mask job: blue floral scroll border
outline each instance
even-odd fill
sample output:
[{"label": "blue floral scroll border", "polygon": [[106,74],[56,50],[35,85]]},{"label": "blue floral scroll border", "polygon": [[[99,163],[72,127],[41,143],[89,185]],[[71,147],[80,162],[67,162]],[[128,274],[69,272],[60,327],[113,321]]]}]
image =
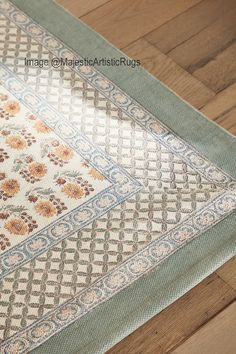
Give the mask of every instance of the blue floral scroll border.
[{"label": "blue floral scroll border", "polygon": [[85,289],[69,300],[64,303],[56,309],[51,311],[41,319],[11,337],[4,342],[1,348],[1,353],[10,353],[13,348],[20,354],[27,353],[38,346],[63,329],[89,312],[99,304],[103,303],[161,263],[178,249],[183,247],[192,240],[215,225],[236,210],[236,191],[228,191],[218,197],[188,220],[185,224],[178,227],[164,234],[161,238],[154,241],[139,252],[131,257],[126,261],[112,271],[93,283],[89,288]]},{"label": "blue floral scroll border", "polygon": [[[108,79],[94,67],[82,66],[70,68],[90,84],[119,108],[147,131],[158,141],[164,146],[174,153],[177,154],[195,170],[206,179],[224,189],[233,189],[236,184],[236,181],[231,176],[221,169],[216,166],[202,155],[194,148],[179,137],[136,101],[124,92],[116,85]],[[8,0],[0,0],[0,11],[31,37],[46,48],[50,52],[59,58],[78,59],[78,60],[83,58],[71,49],[20,10]]]},{"label": "blue floral scroll border", "polygon": [[[86,202],[56,220],[30,237],[3,253],[0,257],[1,266],[0,271],[0,278],[2,278],[30,260],[44,252],[63,239],[76,232],[92,221],[98,218],[143,188],[143,186],[125,170],[119,166],[108,156],[102,151],[96,147],[59,113],[42,98],[36,94],[22,81],[11,72],[5,65],[0,63],[0,76],[1,84],[29,109],[42,120],[62,139],[75,151],[91,164],[95,168],[103,174],[112,185],[102,191]],[[33,246],[36,240],[40,240],[42,246],[36,249]]]}]

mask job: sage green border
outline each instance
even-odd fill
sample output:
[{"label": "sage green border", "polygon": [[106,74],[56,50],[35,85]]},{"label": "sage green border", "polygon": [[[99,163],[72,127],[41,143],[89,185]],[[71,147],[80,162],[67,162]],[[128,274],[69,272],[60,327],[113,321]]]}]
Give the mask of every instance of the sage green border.
[{"label": "sage green border", "polygon": [[[87,315],[75,322],[40,346],[31,352],[37,354],[58,354],[62,353],[79,354],[93,354],[103,353],[116,343],[181,296],[202,280],[236,253],[236,212],[231,215],[171,256],[160,266],[125,289],[108,301],[100,305]],[[181,99],[170,90],[141,67],[133,69],[123,67],[119,68],[99,67],[99,70],[124,91],[136,100],[178,135],[193,146],[205,156],[232,176],[236,177],[236,139],[214,123],[206,119],[203,115]],[[125,55],[115,48],[99,35],[65,11],[51,0],[10,0],[19,8],[81,55],[92,58],[111,57],[118,58]]]}]

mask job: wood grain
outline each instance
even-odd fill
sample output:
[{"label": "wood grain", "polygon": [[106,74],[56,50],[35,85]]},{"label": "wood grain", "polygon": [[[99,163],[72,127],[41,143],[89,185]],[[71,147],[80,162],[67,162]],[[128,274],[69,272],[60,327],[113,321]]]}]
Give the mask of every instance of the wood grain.
[{"label": "wood grain", "polygon": [[236,290],[236,256],[234,257],[224,265],[218,269],[216,273],[220,276],[221,280],[222,279],[233,288]]},{"label": "wood grain", "polygon": [[236,350],[236,337],[234,334],[236,326],[236,301],[227,308],[206,324],[190,338],[183,344],[171,353],[172,354],[235,354]]},{"label": "wood grain", "polygon": [[234,43],[219,54],[205,65],[197,70],[193,72],[194,77],[198,78],[200,80],[207,86],[216,92],[218,92],[224,89],[230,85],[235,82],[236,78],[236,43]]},{"label": "wood grain", "polygon": [[58,4],[59,4],[65,8],[73,14],[74,16],[79,17],[80,17],[88,13],[93,10],[97,9],[100,6],[104,4],[110,0],[107,0],[61,0],[57,0]]},{"label": "wood grain", "polygon": [[109,354],[164,354],[174,348],[206,322],[235,299],[236,292],[215,274],[213,274],[174,303],[130,335],[106,353]]},{"label": "wood grain", "polygon": [[181,66],[186,69],[191,73],[201,67],[207,63],[212,59],[219,53],[226,48],[235,40],[236,36],[236,28],[235,24],[236,20],[236,7],[221,16],[219,19],[177,47],[169,52],[168,55],[177,63]]},{"label": "wood grain", "polygon": [[81,19],[101,34],[111,42],[120,48],[122,48],[153,30],[158,26],[160,26],[192,6],[200,2],[200,0],[177,0],[173,7],[173,0],[112,0],[97,9],[82,17]]},{"label": "wood grain", "polygon": [[236,107],[236,83],[231,85],[224,90],[219,93],[205,105],[201,108],[201,112],[205,114],[208,117],[212,119],[216,119],[218,117],[232,110],[232,109]]},{"label": "wood grain", "polygon": [[145,36],[148,41],[159,49],[164,53],[167,53],[192,37],[202,31],[213,23],[222,16],[222,14],[228,11],[236,5],[235,0],[205,0],[207,1],[202,1],[174,18]]},{"label": "wood grain", "polygon": [[184,99],[197,108],[202,106],[216,95],[214,92],[208,88],[179,66],[175,62],[146,41],[145,39],[140,39],[124,49],[123,49],[126,54],[133,58],[141,60],[141,63],[146,69],[170,88],[176,92]]},{"label": "wood grain", "polygon": [[231,133],[231,134],[236,135],[236,109],[233,109],[233,110],[220,117],[216,119],[216,122],[220,125],[225,129]]}]

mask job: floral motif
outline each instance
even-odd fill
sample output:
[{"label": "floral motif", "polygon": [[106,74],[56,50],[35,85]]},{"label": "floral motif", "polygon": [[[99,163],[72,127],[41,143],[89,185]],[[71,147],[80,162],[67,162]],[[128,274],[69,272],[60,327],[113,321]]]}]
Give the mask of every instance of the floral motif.
[{"label": "floral motif", "polygon": [[115,196],[107,194],[108,195],[104,195],[97,201],[96,205],[97,204],[99,208],[106,208],[113,204],[115,200]]},{"label": "floral motif", "polygon": [[[3,118],[1,119],[9,120],[9,118],[16,116],[17,112],[18,114],[20,110],[20,106],[18,102],[10,100],[11,101],[4,102],[6,103],[2,106],[4,107],[0,107],[0,119]],[[8,96],[6,95],[0,95],[0,101],[4,101],[7,100]]]},{"label": "floral motif", "polygon": [[34,251],[36,251],[44,247],[46,247],[44,246],[48,243],[44,240],[46,239],[40,238],[38,238],[34,240],[29,244],[29,248]]},{"label": "floral motif", "polygon": [[94,168],[91,168],[89,172],[89,175],[95,179],[96,180],[101,180],[99,181],[105,180],[105,177],[98,171]]},{"label": "floral motif", "polygon": [[6,178],[6,174],[1,172],[0,175],[0,180],[2,180]]},{"label": "floral motif", "polygon": [[0,186],[0,199],[7,200],[7,198],[10,198],[14,196],[19,192],[20,188],[20,186],[17,180],[13,179],[7,179],[3,181]]},{"label": "floral motif", "polygon": [[4,11],[10,10],[11,9],[11,5],[9,3],[5,2],[2,2],[1,0],[0,5],[0,9]]},{"label": "floral motif", "polygon": [[9,159],[9,156],[7,152],[2,148],[0,148],[0,163],[6,161],[4,160]]},{"label": "floral motif", "polygon": [[75,316],[78,312],[77,307],[75,306],[68,305],[60,310],[56,315],[57,318],[61,321],[67,321]]},{"label": "floral motif", "polygon": [[6,144],[10,146],[10,147],[14,149],[21,150],[27,147],[27,143],[25,139],[18,135],[10,135],[12,136],[8,136],[6,140]]},{"label": "floral motif", "polygon": [[47,172],[47,168],[45,164],[36,162],[32,162],[29,166],[28,170],[29,170],[31,176],[35,177],[35,178],[39,179],[45,176]]},{"label": "floral motif", "polygon": [[6,101],[8,99],[8,95],[4,94],[0,94],[0,101]]},{"label": "floral motif", "polygon": [[96,82],[97,86],[103,90],[107,90],[111,88],[111,83],[107,80],[103,78],[100,78],[96,80]]},{"label": "floral motif", "polygon": [[18,112],[19,114],[20,108],[20,106],[18,102],[16,101],[9,101],[5,103],[3,107],[3,111],[7,113],[10,116],[15,116]]},{"label": "floral motif", "polygon": [[137,119],[144,119],[146,115],[145,114],[144,110],[138,107],[132,107],[130,111],[134,116]]},{"label": "floral motif", "polygon": [[40,188],[42,187],[37,187],[26,193],[26,195],[31,203],[34,203],[34,208],[38,215],[48,218],[61,214],[64,210],[67,210],[65,203],[60,200],[61,199],[55,197],[55,191],[54,191],[50,188],[46,189]]},{"label": "floral motif", "polygon": [[78,199],[82,198],[84,195],[84,190],[78,185],[74,183],[68,183],[62,188],[62,192],[64,192],[69,198]]},{"label": "floral motif", "polygon": [[51,128],[48,127],[45,123],[40,120],[37,120],[33,126],[39,134],[40,133],[49,133],[51,132]]},{"label": "floral motif", "polygon": [[211,168],[210,170],[209,168],[208,174],[209,178],[210,178],[215,182],[221,183],[225,181],[226,180],[226,176],[220,171],[215,169],[216,168]]},{"label": "floral motif", "polygon": [[61,191],[69,198],[75,199],[79,199],[85,196],[88,196],[94,189],[92,185],[82,178],[80,173],[77,171],[65,171],[61,173],[57,173],[54,177],[54,180],[56,184],[61,185],[62,187]]},{"label": "floral motif", "polygon": [[147,259],[143,258],[140,258],[134,261],[130,264],[129,268],[132,272],[136,274],[144,272],[149,267],[149,263]]},{"label": "floral motif", "polygon": [[57,237],[59,237],[64,234],[68,232],[69,230],[69,225],[64,223],[60,223],[56,225],[52,228],[52,234]]},{"label": "floral motif", "polygon": [[0,208],[0,222],[2,219],[5,223],[4,222],[4,227],[10,234],[22,236],[28,234],[38,227],[37,222],[26,212],[26,208],[22,206],[7,205]]},{"label": "floral motif", "polygon": [[100,290],[96,288],[97,289],[92,289],[88,291],[83,295],[81,297],[81,301],[84,303],[89,305],[97,301],[101,296],[101,292]]},{"label": "floral motif", "polygon": [[210,225],[214,222],[215,218],[214,214],[210,212],[206,211],[204,212],[200,215],[197,218],[197,223],[200,225],[205,227]]},{"label": "floral motif", "polygon": [[173,234],[173,238],[176,242],[181,243],[186,241],[190,236],[193,232],[193,229],[189,227],[182,227],[182,228]]},{"label": "floral motif", "polygon": [[18,157],[18,158],[14,160],[14,165],[12,170],[15,172],[19,172],[19,173],[27,182],[34,183],[41,180],[47,173],[47,167],[45,163],[42,163],[34,161],[32,155],[22,154]]},{"label": "floral motif", "polygon": [[52,162],[56,165],[57,165],[61,167],[65,164],[66,164],[73,158],[74,154],[73,150],[68,146],[60,143],[59,141],[54,139],[55,140],[51,140],[45,141],[41,144],[41,156],[43,157],[47,156],[50,160]]},{"label": "floral motif", "polygon": [[189,159],[195,166],[200,167],[204,166],[206,163],[204,159],[199,156],[195,153],[193,153],[191,152],[188,156]]},{"label": "floral motif", "polygon": [[6,144],[13,149],[20,150],[22,150],[36,142],[36,141],[35,137],[24,128],[25,127],[14,125],[9,125],[3,126],[0,131],[0,134],[5,137],[6,137]]},{"label": "floral motif", "polygon": [[50,325],[46,323],[43,323],[39,325],[34,328],[31,333],[33,337],[39,338],[44,336],[46,333],[50,332],[51,328],[51,326]]},{"label": "floral motif", "polygon": [[113,94],[113,97],[116,103],[121,105],[126,104],[129,102],[127,97],[123,94],[119,92],[115,92],[117,93]]},{"label": "floral motif", "polygon": [[93,75],[94,73],[94,69],[90,66],[83,65],[83,66],[78,67],[78,71],[85,75]]},{"label": "floral motif", "polygon": [[0,234],[0,250],[4,251],[5,249],[10,247],[11,245],[10,241],[9,240],[4,234]]},{"label": "floral motif", "polygon": [[88,173],[93,179],[103,181],[101,180],[105,180],[105,178],[98,170],[93,167],[91,169],[89,162],[85,160],[82,165],[85,167],[90,168],[89,172]]},{"label": "floral motif", "polygon": [[24,340],[20,339],[17,339],[15,340],[8,345],[6,349],[4,354],[6,353],[9,354],[17,354],[22,353],[25,348],[26,348],[26,344]]},{"label": "floral motif", "polygon": [[21,218],[13,218],[15,219],[10,219],[5,225],[4,227],[12,234],[17,235],[23,235],[28,234],[29,231],[28,226]]},{"label": "floral motif", "polygon": [[154,124],[153,122],[150,126],[151,130],[155,132],[153,133],[159,134],[163,134],[165,131],[163,127],[159,124],[155,122]]},{"label": "floral motif", "polygon": [[174,150],[178,152],[181,151],[185,150],[185,148],[186,148],[184,144],[181,140],[176,137],[171,135],[172,134],[168,134],[167,136],[167,140],[170,145]]},{"label": "floral motif", "polygon": [[161,241],[160,243],[153,246],[150,250],[151,255],[155,258],[160,259],[164,258],[165,256],[171,252],[171,245],[167,242]]},{"label": "floral motif", "polygon": [[117,273],[111,275],[106,281],[106,286],[107,286],[112,289],[114,289],[118,288],[124,284],[126,280],[126,276],[122,273],[121,272],[117,272]]},{"label": "floral motif", "polygon": [[31,34],[37,36],[42,35],[43,31],[42,30],[39,26],[33,24],[29,26],[28,29]]},{"label": "floral motif", "polygon": [[35,209],[39,215],[46,217],[51,217],[56,215],[57,214],[57,210],[56,208],[51,201],[40,201],[35,205]]},{"label": "floral motif", "polygon": [[236,198],[231,197],[227,196],[226,197],[221,199],[217,205],[218,208],[221,213],[229,212],[235,208],[236,206]]},{"label": "floral motif", "polygon": [[52,37],[50,37],[46,39],[45,42],[45,43],[49,48],[54,49],[59,47],[60,46],[59,42]]},{"label": "floral motif", "polygon": [[73,153],[72,149],[71,149],[66,145],[58,145],[60,146],[56,147],[55,151],[55,155],[60,159],[65,162],[66,162],[72,159],[73,155]]},{"label": "floral motif", "polygon": [[5,261],[8,266],[13,266],[21,262],[23,258],[23,255],[20,253],[13,253],[15,254],[11,254],[6,260],[7,261]]},{"label": "floral motif", "polygon": [[17,13],[13,15],[16,22],[23,24],[24,23],[27,21],[27,17],[25,15],[18,13]]}]

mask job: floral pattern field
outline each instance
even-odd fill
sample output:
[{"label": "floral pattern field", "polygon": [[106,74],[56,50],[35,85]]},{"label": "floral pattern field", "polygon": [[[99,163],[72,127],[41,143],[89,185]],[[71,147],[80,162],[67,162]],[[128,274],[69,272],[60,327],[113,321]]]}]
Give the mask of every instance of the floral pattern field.
[{"label": "floral pattern field", "polygon": [[5,89],[1,86],[0,91],[0,253],[4,252],[32,235],[35,231],[39,231],[60,216],[64,215],[109,186],[110,182],[105,177],[55,134],[46,124],[33,114],[20,102]]}]

